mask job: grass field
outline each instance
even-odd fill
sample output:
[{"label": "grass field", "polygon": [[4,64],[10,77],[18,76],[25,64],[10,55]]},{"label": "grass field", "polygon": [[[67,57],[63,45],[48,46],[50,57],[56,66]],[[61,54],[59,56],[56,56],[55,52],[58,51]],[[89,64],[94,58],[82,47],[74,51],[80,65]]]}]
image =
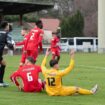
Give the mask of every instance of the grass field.
[{"label": "grass field", "polygon": [[[7,66],[5,76],[5,81],[9,83],[10,85],[10,87],[6,88],[0,88],[0,105],[105,105],[105,66],[105,54],[102,55],[94,53],[87,54],[81,53],[77,53],[75,57],[75,67],[73,70],[73,71],[63,78],[63,85],[72,86],[70,85],[74,86],[74,85],[89,89],[90,89],[97,83],[99,86],[99,91],[94,95],[82,96],[84,95],[72,96],[62,96],[52,97],[47,95],[45,91],[44,91],[41,93],[27,93],[19,92],[16,87],[12,84],[9,78],[10,74],[18,68],[20,56],[12,56],[14,57],[9,56],[5,56],[5,60],[7,61]],[[68,54],[63,54],[61,55],[60,68],[64,68],[68,65],[69,61],[69,57],[70,58]],[[40,54],[37,64],[41,64],[41,62],[44,56]],[[41,76],[43,79],[42,75]]]}]

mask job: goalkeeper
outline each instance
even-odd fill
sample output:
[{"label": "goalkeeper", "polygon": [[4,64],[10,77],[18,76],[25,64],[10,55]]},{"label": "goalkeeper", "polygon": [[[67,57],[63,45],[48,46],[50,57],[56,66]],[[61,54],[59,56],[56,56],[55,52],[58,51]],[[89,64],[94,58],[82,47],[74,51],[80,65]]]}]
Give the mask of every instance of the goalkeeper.
[{"label": "goalkeeper", "polygon": [[84,89],[79,87],[73,86],[63,86],[62,83],[62,77],[68,74],[74,67],[74,50],[71,50],[70,54],[71,58],[69,65],[66,69],[62,71],[60,70],[59,69],[58,61],[56,60],[52,60],[49,62],[51,69],[49,70],[47,69],[45,65],[46,65],[46,60],[50,52],[47,50],[46,54],[41,66],[42,70],[42,72],[45,78],[46,84],[45,89],[46,87],[46,93],[47,91],[48,95],[53,96],[66,96],[76,94],[76,93],[86,95],[94,94],[96,91],[98,86],[96,85],[90,90]]}]

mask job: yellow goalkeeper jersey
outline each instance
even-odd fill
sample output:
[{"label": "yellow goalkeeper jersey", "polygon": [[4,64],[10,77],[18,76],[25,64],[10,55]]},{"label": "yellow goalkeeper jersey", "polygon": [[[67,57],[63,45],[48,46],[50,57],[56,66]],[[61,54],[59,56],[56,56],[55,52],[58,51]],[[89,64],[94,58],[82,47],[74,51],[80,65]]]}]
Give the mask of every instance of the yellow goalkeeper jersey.
[{"label": "yellow goalkeeper jersey", "polygon": [[47,93],[52,96],[53,95],[59,95],[59,94],[61,91],[63,87],[62,84],[62,76],[63,76],[69,73],[74,67],[74,61],[72,58],[69,65],[66,69],[62,70],[57,70],[53,69],[53,68],[49,70],[45,67],[46,63],[47,56],[46,58],[46,55],[43,61],[41,66],[43,75],[44,75],[46,83],[46,87],[45,85],[46,91]]}]

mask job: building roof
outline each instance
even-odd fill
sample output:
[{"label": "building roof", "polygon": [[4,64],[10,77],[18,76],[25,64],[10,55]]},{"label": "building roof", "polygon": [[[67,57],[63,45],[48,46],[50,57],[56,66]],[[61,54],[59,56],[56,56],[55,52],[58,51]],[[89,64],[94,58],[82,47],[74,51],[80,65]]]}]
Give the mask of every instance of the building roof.
[{"label": "building roof", "polygon": [[56,32],[60,24],[60,20],[58,19],[46,19],[42,18],[41,20],[42,20],[44,27],[43,26],[44,30],[51,30],[52,32]]},{"label": "building roof", "polygon": [[54,6],[53,3],[46,3],[48,4],[44,3],[40,3],[32,2],[34,3],[30,2],[22,2],[8,1],[0,0],[0,14],[7,15],[16,15],[23,14],[31,12],[39,11],[43,9],[53,8],[52,7]]},{"label": "building roof", "polygon": [[[51,19],[41,18],[41,19],[43,23],[43,28],[44,30],[48,30],[54,32],[56,32],[60,24],[60,20],[58,19]],[[35,25],[35,23],[28,23],[29,26],[34,27]]]}]

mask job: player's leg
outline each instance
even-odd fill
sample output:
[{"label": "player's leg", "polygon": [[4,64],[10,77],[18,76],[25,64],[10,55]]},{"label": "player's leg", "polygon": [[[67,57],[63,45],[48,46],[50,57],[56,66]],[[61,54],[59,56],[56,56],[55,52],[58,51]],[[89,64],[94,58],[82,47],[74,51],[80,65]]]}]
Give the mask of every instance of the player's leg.
[{"label": "player's leg", "polygon": [[85,89],[78,87],[76,87],[77,94],[78,93],[84,95],[88,95],[95,94],[98,88],[98,85],[95,85],[91,90]]},{"label": "player's leg", "polygon": [[52,60],[54,60],[56,56],[56,52],[54,48],[51,49],[52,55]]},{"label": "player's leg", "polygon": [[60,93],[59,95],[63,96],[67,96],[72,95],[76,93],[76,87],[68,86],[69,87],[65,86],[62,86],[62,90],[61,88]]},{"label": "player's leg", "polygon": [[38,49],[34,50],[32,50],[30,55],[36,62],[38,55]]},{"label": "player's leg", "polygon": [[5,71],[6,64],[4,60],[2,59],[0,63],[0,83],[3,83],[3,79]]},{"label": "player's leg", "polygon": [[20,63],[20,67],[22,67],[24,65],[27,55],[22,52],[21,60]]},{"label": "player's leg", "polygon": [[67,87],[63,86],[61,90],[60,95],[65,96],[76,94],[76,93],[84,95],[89,95],[93,94],[98,90],[96,89],[98,88],[96,84],[91,90],[81,88],[77,87],[73,86],[75,87],[69,86],[71,87]]},{"label": "player's leg", "polygon": [[6,62],[3,60],[2,53],[0,55],[0,86],[6,87],[9,86],[8,84],[4,83],[3,79],[4,77],[5,72]]},{"label": "player's leg", "polygon": [[40,53],[43,52],[42,42],[40,42],[39,45],[39,51]]},{"label": "player's leg", "polygon": [[57,60],[59,63],[60,57],[60,50],[58,49],[57,48],[56,53]]}]

